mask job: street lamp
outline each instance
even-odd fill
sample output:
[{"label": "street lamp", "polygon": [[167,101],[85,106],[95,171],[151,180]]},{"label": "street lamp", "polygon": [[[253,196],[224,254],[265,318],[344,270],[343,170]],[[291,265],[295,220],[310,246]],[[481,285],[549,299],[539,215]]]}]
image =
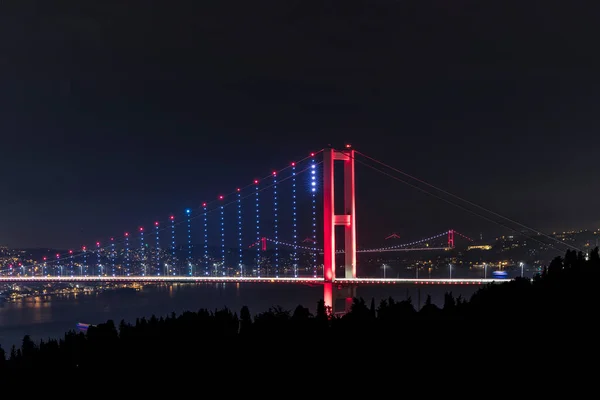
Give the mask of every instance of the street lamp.
[{"label": "street lamp", "polygon": [[484,263],[484,279],[488,278],[487,277],[487,263]]},{"label": "street lamp", "polygon": [[381,268],[383,269],[383,278],[386,279],[386,269],[390,267],[386,264],[382,264]]},{"label": "street lamp", "polygon": [[521,277],[523,277],[524,273],[524,264],[525,263],[521,262],[519,264],[521,268]]},{"label": "street lamp", "polygon": [[452,279],[452,264],[449,263],[449,279]]}]

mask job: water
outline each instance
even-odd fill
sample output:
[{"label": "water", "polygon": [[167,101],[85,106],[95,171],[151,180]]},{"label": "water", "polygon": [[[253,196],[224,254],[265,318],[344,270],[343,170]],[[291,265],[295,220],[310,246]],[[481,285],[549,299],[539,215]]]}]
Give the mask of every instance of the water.
[{"label": "water", "polygon": [[[268,310],[269,307],[278,306],[291,310],[300,304],[315,312],[317,301],[324,297],[324,289],[322,285],[313,286],[289,284],[233,284],[182,284],[144,287],[140,292],[108,292],[95,294],[29,298],[7,303],[0,304],[0,345],[8,352],[12,345],[20,346],[23,336],[29,334],[36,343],[41,339],[62,337],[66,331],[74,329],[78,322],[97,324],[112,319],[117,324],[122,320],[133,323],[137,317],[164,316],[174,312],[178,314],[184,311],[196,311],[201,308],[216,309],[227,307],[239,313],[241,307],[247,304],[252,315]],[[450,291],[456,296],[470,297],[479,286],[473,285],[422,285],[407,284],[390,286],[362,286],[357,289],[356,295],[365,298],[368,304],[373,297],[378,305],[381,299],[391,296],[397,300],[404,300],[410,295],[416,307],[420,296],[421,305],[424,304],[427,294],[431,294],[433,302],[441,306],[445,292]],[[342,297],[336,305],[338,311],[343,311],[343,292],[335,288],[334,292]]]}]

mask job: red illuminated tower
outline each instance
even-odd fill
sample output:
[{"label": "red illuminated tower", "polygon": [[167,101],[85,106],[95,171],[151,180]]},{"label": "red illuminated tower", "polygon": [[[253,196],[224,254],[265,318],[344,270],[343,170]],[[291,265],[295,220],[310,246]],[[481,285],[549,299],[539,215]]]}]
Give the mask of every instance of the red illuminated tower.
[{"label": "red illuminated tower", "polygon": [[261,241],[261,249],[264,253],[267,249],[267,242],[266,237],[262,237],[260,243]]},{"label": "red illuminated tower", "polygon": [[454,248],[454,230],[449,230],[448,233],[448,247],[450,248]]},{"label": "red illuminated tower", "polygon": [[[345,278],[356,278],[356,225],[355,202],[355,180],[354,157],[355,153],[348,144],[344,150],[337,150],[329,147],[323,151],[323,187],[324,209],[324,281],[329,282],[335,280],[335,225],[345,225]],[[344,161],[344,214],[336,214],[334,204],[334,194],[335,190],[334,169],[335,161]]]}]

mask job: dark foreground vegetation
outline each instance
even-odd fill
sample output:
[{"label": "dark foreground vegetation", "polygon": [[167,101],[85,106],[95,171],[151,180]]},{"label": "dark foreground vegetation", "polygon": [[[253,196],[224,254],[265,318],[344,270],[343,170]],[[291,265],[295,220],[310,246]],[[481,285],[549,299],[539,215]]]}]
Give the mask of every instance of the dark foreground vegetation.
[{"label": "dark foreground vegetation", "polygon": [[355,299],[351,311],[341,318],[331,317],[321,301],[315,316],[300,305],[292,312],[276,307],[252,317],[250,310],[244,306],[238,313],[228,309],[213,311],[203,310],[158,318],[139,319],[133,324],[108,322],[90,328],[86,334],[70,332],[62,339],[35,343],[26,335],[20,349],[0,350],[0,368],[36,367],[44,369],[77,367],[82,368],[183,368],[211,365],[212,369],[222,366],[228,370],[269,364],[268,374],[291,365],[302,368],[303,363],[323,363],[333,366],[349,358],[370,357],[374,360],[390,360],[393,355],[403,363],[423,361],[429,364],[432,356],[445,357],[448,362],[456,363],[461,360],[473,366],[476,360],[490,356],[501,361],[506,357],[512,369],[522,360],[536,354],[550,359],[565,354],[586,354],[597,349],[598,291],[600,264],[598,249],[594,249],[587,261],[583,254],[570,251],[563,258],[557,257],[544,272],[533,280],[523,279],[482,287],[469,300],[453,297],[449,292],[441,309],[429,301],[418,311],[410,300],[396,301],[390,298],[379,303]]}]

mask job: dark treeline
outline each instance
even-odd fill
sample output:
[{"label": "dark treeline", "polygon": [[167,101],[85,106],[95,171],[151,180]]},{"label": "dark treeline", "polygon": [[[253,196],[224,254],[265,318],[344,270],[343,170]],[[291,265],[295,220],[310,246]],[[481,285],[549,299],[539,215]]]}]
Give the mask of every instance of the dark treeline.
[{"label": "dark treeline", "polygon": [[7,354],[0,348],[0,368],[34,367],[39,368],[79,367],[138,368],[165,365],[178,366],[210,361],[211,365],[231,365],[233,356],[237,367],[247,361],[251,366],[258,360],[284,361],[293,359],[314,357],[325,349],[334,359],[337,353],[343,359],[349,352],[367,350],[372,354],[389,355],[395,352],[404,355],[443,354],[457,358],[510,350],[510,355],[538,352],[547,356],[559,350],[559,343],[570,352],[596,347],[598,330],[596,323],[599,302],[596,292],[600,268],[599,252],[595,248],[587,261],[583,254],[568,250],[564,258],[558,256],[543,273],[532,280],[518,279],[481,288],[469,299],[456,298],[447,292],[442,308],[432,304],[429,297],[421,310],[416,310],[411,300],[396,301],[390,298],[375,304],[374,300],[355,299],[350,312],[342,317],[332,317],[321,300],[314,316],[302,305],[291,311],[275,307],[252,317],[250,310],[245,306],[237,313],[228,309],[210,311],[205,309],[161,318],[139,319],[133,324],[122,322],[117,326],[112,320],[88,329],[88,334],[69,332],[62,339],[34,342],[26,335],[20,348],[12,348]]}]

